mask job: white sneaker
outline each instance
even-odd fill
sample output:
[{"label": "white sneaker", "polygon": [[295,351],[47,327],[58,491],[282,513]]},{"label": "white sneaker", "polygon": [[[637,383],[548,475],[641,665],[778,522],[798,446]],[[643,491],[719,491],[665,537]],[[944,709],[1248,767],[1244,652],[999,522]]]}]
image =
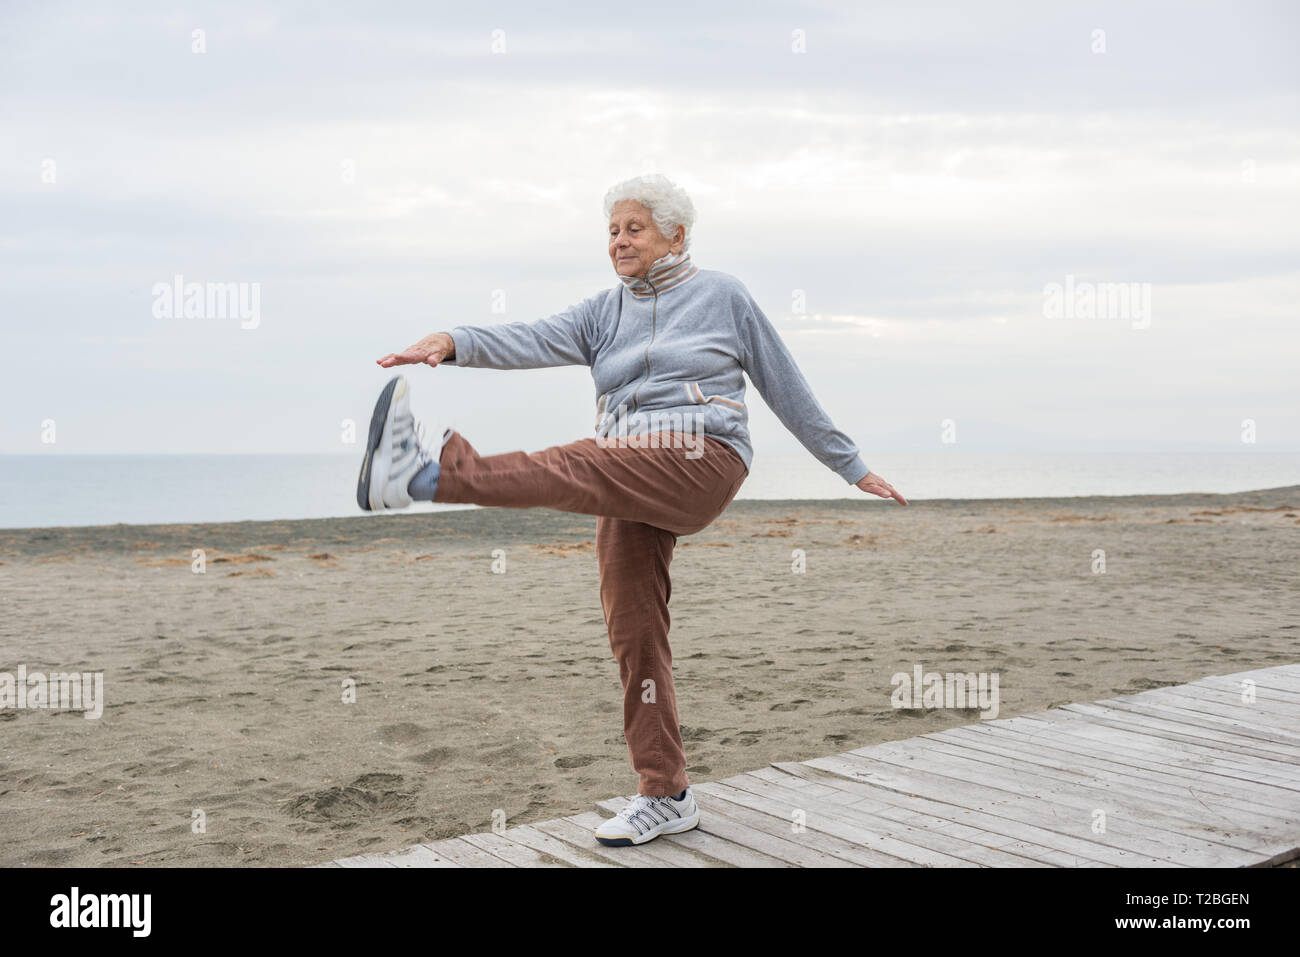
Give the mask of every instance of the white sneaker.
[{"label": "white sneaker", "polygon": [[436,458],[436,453],[425,445],[423,430],[409,411],[409,384],[404,376],[396,376],[386,385],[380,395],[372,415],[366,451],[361,468],[357,488],[357,502],[362,509],[372,511],[406,508],[413,501],[408,489],[409,483],[422,467]]},{"label": "white sneaker", "polygon": [[607,846],[626,846],[642,844],[664,834],[682,833],[698,826],[700,816],[699,810],[689,786],[680,802],[672,796],[654,797],[639,794],[615,816],[602,823],[595,831],[596,841]]}]

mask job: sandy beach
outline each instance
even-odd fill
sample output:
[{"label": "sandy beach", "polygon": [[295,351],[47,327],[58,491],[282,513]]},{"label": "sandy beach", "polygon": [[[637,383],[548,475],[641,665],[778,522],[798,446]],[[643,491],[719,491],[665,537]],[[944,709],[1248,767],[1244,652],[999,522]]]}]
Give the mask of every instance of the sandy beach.
[{"label": "sandy beach", "polygon": [[[0,866],[301,865],[489,829],[496,809],[513,825],[591,810],[594,801],[636,789],[621,731],[621,694],[597,595],[593,519],[547,511],[472,510],[289,522],[0,530],[1,672],[103,672],[103,717],[37,708],[0,710]],[[711,528],[680,541],[673,565],[672,634],[682,727],[693,780],[713,780],[776,761],[795,761],[978,721],[975,709],[895,709],[891,677],[900,671],[987,672],[999,675],[998,718],[1300,659],[1300,486],[1239,494],[917,502],[905,509],[877,500],[735,502]],[[193,550],[204,550],[204,573],[193,572]],[[807,570],[792,570],[797,548]]]}]

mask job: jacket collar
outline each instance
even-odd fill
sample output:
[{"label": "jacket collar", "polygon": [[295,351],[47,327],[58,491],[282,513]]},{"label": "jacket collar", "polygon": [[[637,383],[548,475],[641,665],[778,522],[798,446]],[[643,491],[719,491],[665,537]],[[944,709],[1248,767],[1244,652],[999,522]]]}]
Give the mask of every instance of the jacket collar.
[{"label": "jacket collar", "polygon": [[654,262],[645,278],[637,277],[619,276],[625,287],[637,298],[648,298],[684,283],[699,271],[690,258],[689,252],[684,251],[676,255],[669,253]]}]

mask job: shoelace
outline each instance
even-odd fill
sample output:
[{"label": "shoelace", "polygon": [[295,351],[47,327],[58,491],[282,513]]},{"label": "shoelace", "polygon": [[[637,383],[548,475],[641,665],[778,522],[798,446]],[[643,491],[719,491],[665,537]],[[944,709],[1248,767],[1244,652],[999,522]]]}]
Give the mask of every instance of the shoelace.
[{"label": "shoelace", "polygon": [[654,803],[654,799],[645,795],[638,794],[636,798],[619,812],[619,817],[629,822],[640,813],[648,808]]},{"label": "shoelace", "polygon": [[414,435],[413,439],[416,445],[417,459],[417,466],[421,468],[435,459],[433,452],[426,444],[426,435],[423,423],[417,420],[413,420],[414,428]]}]

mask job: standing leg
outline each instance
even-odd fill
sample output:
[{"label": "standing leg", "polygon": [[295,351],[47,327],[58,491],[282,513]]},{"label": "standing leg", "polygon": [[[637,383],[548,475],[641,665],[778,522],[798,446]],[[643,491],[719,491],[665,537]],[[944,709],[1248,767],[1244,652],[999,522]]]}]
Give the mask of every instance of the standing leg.
[{"label": "standing leg", "polygon": [[685,755],[679,727],[668,635],[670,624],[668,605],[671,593],[669,570],[677,534],[642,523],[600,516],[597,521],[596,547],[600,576],[600,595],[612,651],[618,663],[624,695],[623,706],[624,728],[631,763],[639,778],[638,792],[650,796],[677,794],[688,786]]}]

